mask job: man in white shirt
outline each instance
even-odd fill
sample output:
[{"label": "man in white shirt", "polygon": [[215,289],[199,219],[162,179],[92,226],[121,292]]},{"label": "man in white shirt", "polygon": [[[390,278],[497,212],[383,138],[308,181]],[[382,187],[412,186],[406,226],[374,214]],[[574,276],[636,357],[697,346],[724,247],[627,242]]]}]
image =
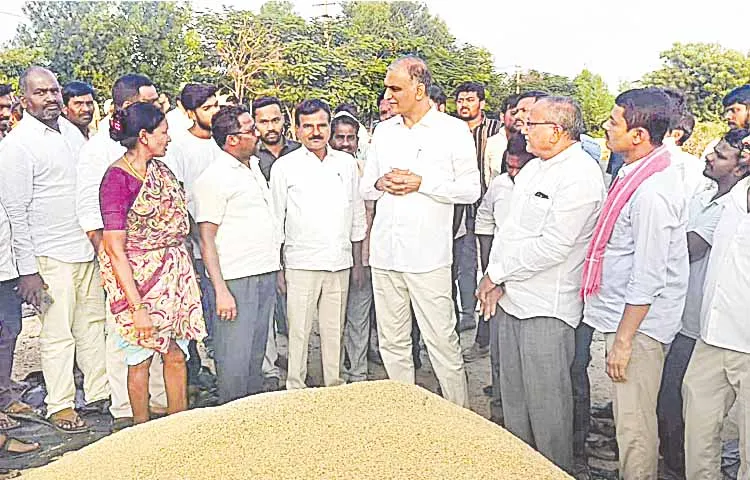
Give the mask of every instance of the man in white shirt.
[{"label": "man in white shirt", "polygon": [[530,152],[537,156],[516,176],[508,216],[500,228],[503,235],[495,237],[488,267],[477,292],[485,318],[497,315],[500,366],[499,379],[505,427],[566,471],[572,471],[573,401],[570,371],[574,355],[574,331],[580,321],[583,305],[579,294],[584,256],[605,192],[600,169],[583,150],[579,139],[584,127],[581,109],[574,100],[564,97],[543,97],[533,104],[527,113],[524,131]]},{"label": "man in white shirt", "polygon": [[287,308],[289,331],[287,390],[305,388],[308,344],[314,318],[318,316],[319,324],[324,383],[328,387],[341,384],[341,344],[344,325],[350,274],[358,278],[364,274],[361,262],[361,243],[366,233],[366,225],[364,204],[358,194],[358,180],[357,165],[351,155],[329,148],[330,130],[330,109],[325,102],[315,99],[301,102],[295,110],[297,137],[304,146],[279,158],[274,164],[270,182],[275,215],[279,226],[283,229],[283,272],[279,276],[281,290],[286,289],[288,302]]},{"label": "man in white shirt", "polygon": [[[217,87],[209,84],[197,83],[187,83],[180,94],[181,103],[192,123],[189,129],[179,131],[169,127],[172,140],[163,160],[183,185],[187,199],[187,208],[191,218],[195,219],[194,183],[209,165],[213,163],[221,150],[212,138],[212,116],[219,111],[219,104],[216,95]],[[204,342],[211,354],[213,328],[215,316],[214,292],[206,273],[206,269],[201,257],[197,227],[191,224],[191,239],[195,270],[198,276],[201,293],[202,306],[208,335]],[[189,385],[197,385],[201,364],[196,341],[191,341],[189,345],[190,357],[187,363]]]},{"label": "man in white shirt", "polygon": [[514,120],[513,113],[519,99],[519,95],[513,95],[509,96],[504,100],[499,113],[502,115],[503,127],[498,133],[489,137],[486,144],[485,151],[485,158],[489,165],[493,177],[499,175],[503,169],[502,165],[503,163],[502,159],[508,144],[508,140],[512,133],[519,133],[514,131]]},{"label": "man in white shirt", "polygon": [[62,102],[61,89],[54,74],[45,68],[31,67],[22,74],[19,83],[25,116],[0,145],[0,165],[4,173],[0,178],[0,199],[7,211],[13,233],[13,251],[19,275],[18,293],[26,302],[41,308],[43,299],[51,297],[53,302],[40,316],[42,323],[40,338],[41,362],[48,393],[45,399],[48,416],[57,428],[73,433],[85,432],[89,429],[74,409],[75,390],[73,367],[76,361],[84,375],[84,392],[87,403],[102,403],[110,396],[105,369],[104,326],[105,312],[104,295],[92,246],[78,223],[75,212],[76,164],[85,139],[76,127],[61,116]]},{"label": "man in white shirt", "polygon": [[[367,234],[362,242],[360,263],[363,267],[363,275],[356,278],[352,272],[350,276],[346,315],[346,321],[344,329],[344,348],[349,360],[349,367],[343,372],[344,378],[348,383],[367,380],[368,369],[367,356],[371,323],[371,312],[373,301],[373,297],[371,273],[369,265],[369,236],[374,215],[375,202],[365,201]],[[359,176],[363,173],[364,163],[357,155],[358,150],[360,125],[348,112],[342,111],[335,115],[331,125],[331,135],[330,144],[332,148],[352,155],[357,163]]]},{"label": "man in white shirt", "polygon": [[269,319],[275,302],[276,279],[279,269],[281,240],[272,209],[270,191],[254,154],[257,140],[257,131],[251,113],[243,106],[228,106],[221,109],[212,119],[213,138],[222,150],[193,184],[196,218],[200,232],[203,259],[216,294],[216,307],[218,319],[214,327],[215,362],[220,403],[224,403],[263,391],[262,365],[268,336]]},{"label": "man in white shirt", "polygon": [[700,313],[704,292],[704,285],[711,247],[714,241],[714,234],[723,210],[723,204],[729,197],[724,196],[748,173],[747,164],[742,162],[742,139],[748,134],[748,130],[732,130],[719,142],[707,160],[704,175],[715,183],[716,187],[696,194],[690,201],[687,237],[690,262],[690,271],[685,309],[682,315],[682,328],[673,341],[666,356],[657,406],[659,426],[660,448],[666,468],[682,479],[685,475],[683,403],[681,392],[684,377],[700,331]]},{"label": "man in white shirt", "polygon": [[[76,168],[76,187],[75,210],[79,225],[86,234],[95,251],[100,248],[103,232],[103,224],[99,201],[99,188],[103,177],[108,167],[124,155],[126,148],[110,138],[109,120],[105,118],[100,123],[98,132],[81,148]],[[118,430],[132,424],[132,414],[127,387],[127,375],[128,370],[123,349],[119,346],[115,336],[107,333],[114,331],[115,321],[110,309],[106,307],[106,323],[105,327],[106,347],[106,372],[111,395],[110,413],[113,417],[113,429]],[[159,96],[153,83],[147,77],[136,74],[127,74],[118,78],[113,85],[112,96],[115,108],[123,109],[134,103],[151,103],[158,106]],[[150,388],[152,413],[165,413],[167,407],[161,358],[156,356],[150,367]]]},{"label": "man in white shirt", "polygon": [[[495,235],[502,235],[500,227],[508,216],[515,177],[534,155],[527,151],[527,144],[523,135],[517,133],[511,135],[507,149],[503,155],[506,172],[494,177],[478,208],[475,227],[475,231],[479,244],[482,271],[485,271],[489,263],[491,247],[495,240]],[[492,399],[490,406],[491,420],[499,424],[503,425],[502,403],[500,394],[499,373],[499,332],[497,326],[497,318],[490,320],[490,350],[492,381],[491,386],[485,388],[485,392],[491,395]]]},{"label": "man in white shirt", "polygon": [[12,86],[0,84],[0,142],[9,131],[9,124],[11,117],[11,110],[13,102],[12,97]]},{"label": "man in white shirt", "polygon": [[[747,250],[750,228],[750,179],[745,178],[736,185],[726,197],[720,219],[715,232],[706,274],[703,301],[700,312],[700,337],[697,341],[686,372],[682,388],[683,410],[685,421],[685,453],[687,478],[721,478],[721,429],[724,418],[734,403],[737,407],[741,463],[738,478],[747,478],[750,455],[748,451],[748,395],[750,391],[750,330],[747,326],[748,296],[748,282],[746,273],[750,264]],[[739,149],[740,161],[746,166],[750,158],[747,145]]]},{"label": "man in white shirt", "polygon": [[[680,319],[685,303],[689,272],[686,230],[687,217],[682,180],[670,163],[670,154],[661,144],[674,114],[671,99],[659,88],[629,90],[619,95],[611,114],[604,126],[609,150],[623,154],[624,163],[612,185],[587,256],[584,279],[585,310],[584,322],[604,334],[607,347],[607,373],[614,383],[614,412],[619,452],[620,475],[624,478],[657,479],[658,445],[656,406],[666,347],[680,330]],[[600,275],[591,275],[599,268]]]},{"label": "man in white shirt", "polygon": [[189,116],[182,103],[182,99],[178,96],[176,99],[176,107],[166,113],[166,118],[169,126],[170,134],[173,132],[182,132],[192,127],[194,122]]},{"label": "man in white shirt", "polygon": [[93,119],[94,110],[94,90],[92,86],[86,83],[78,81],[72,81],[65,85],[62,92],[63,100],[63,113],[64,117],[76,126],[87,140],[89,139],[90,126]]},{"label": "man in white shirt", "polygon": [[452,302],[451,273],[453,235],[452,224],[454,204],[474,203],[480,196],[480,182],[473,139],[464,122],[430,108],[428,93],[432,75],[422,59],[408,56],[396,60],[388,68],[385,80],[385,98],[389,100],[396,116],[379,124],[373,135],[361,187],[363,199],[378,202],[370,240],[370,261],[378,325],[379,347],[386,370],[390,378],[408,383],[416,382],[412,352],[410,303],[413,309],[444,397],[461,406],[469,407],[466,375],[455,326],[456,320]]}]

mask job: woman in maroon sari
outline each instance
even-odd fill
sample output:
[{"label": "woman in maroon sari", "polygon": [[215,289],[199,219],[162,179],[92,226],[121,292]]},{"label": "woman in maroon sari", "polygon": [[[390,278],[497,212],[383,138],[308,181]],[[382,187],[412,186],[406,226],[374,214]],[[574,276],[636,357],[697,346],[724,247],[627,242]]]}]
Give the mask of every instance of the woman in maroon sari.
[{"label": "woman in maroon sari", "polygon": [[117,323],[116,340],[125,351],[128,368],[128,392],[132,408],[134,424],[149,421],[149,367],[154,354],[161,354],[164,365],[164,378],[169,414],[187,409],[186,362],[188,340],[199,340],[205,336],[199,289],[185,241],[189,231],[189,222],[184,191],[168,167],[153,157],[163,157],[170,139],[164,114],[151,104],[137,103],[115,113],[110,124],[110,137],[127,148],[125,155],[109,167],[100,185],[100,203],[104,226],[103,247],[99,255],[102,275],[111,310]]}]

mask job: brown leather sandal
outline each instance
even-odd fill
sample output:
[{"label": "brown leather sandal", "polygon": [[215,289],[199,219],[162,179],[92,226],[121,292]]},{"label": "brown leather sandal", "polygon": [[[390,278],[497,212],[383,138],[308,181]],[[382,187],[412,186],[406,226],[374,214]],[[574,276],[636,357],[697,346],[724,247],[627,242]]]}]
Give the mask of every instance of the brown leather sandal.
[{"label": "brown leather sandal", "polygon": [[49,419],[55,429],[63,433],[76,434],[89,432],[89,427],[73,408],[67,408],[51,415]]}]

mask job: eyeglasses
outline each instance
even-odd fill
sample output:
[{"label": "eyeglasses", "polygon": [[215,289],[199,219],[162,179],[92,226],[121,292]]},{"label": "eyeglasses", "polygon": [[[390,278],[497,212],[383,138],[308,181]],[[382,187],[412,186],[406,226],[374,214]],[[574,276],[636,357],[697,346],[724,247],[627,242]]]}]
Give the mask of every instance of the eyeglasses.
[{"label": "eyeglasses", "polygon": [[253,127],[252,130],[246,131],[236,131],[228,133],[227,132],[227,136],[232,135],[239,135],[250,134],[254,136],[258,136],[259,134],[257,127]]},{"label": "eyeglasses", "polygon": [[557,126],[559,125],[553,122],[531,122],[527,121],[526,120],[525,125],[527,128],[539,125],[552,125]]}]

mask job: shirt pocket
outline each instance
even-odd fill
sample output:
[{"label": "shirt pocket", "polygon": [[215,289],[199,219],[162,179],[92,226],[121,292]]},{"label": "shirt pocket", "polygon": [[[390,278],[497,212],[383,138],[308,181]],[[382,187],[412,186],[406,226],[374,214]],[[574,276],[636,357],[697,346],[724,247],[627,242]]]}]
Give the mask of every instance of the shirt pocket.
[{"label": "shirt pocket", "polygon": [[523,229],[535,235],[539,235],[543,228],[546,219],[551,208],[551,199],[538,196],[533,193],[527,200],[523,206],[521,212],[520,224]]}]

